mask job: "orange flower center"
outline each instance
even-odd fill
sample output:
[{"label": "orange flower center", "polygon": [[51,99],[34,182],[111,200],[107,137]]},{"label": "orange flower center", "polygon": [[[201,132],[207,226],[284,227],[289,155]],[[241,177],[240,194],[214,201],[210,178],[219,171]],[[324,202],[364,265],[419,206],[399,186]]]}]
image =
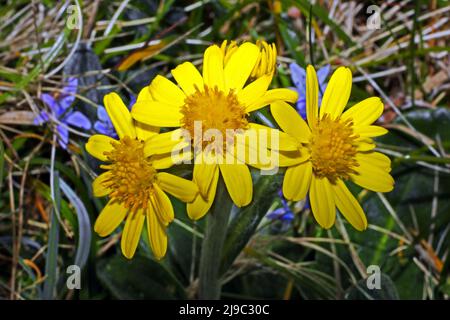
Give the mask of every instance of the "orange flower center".
[{"label": "orange flower center", "polygon": [[312,126],[312,135],[308,146],[311,156],[311,160],[313,167],[313,171],[316,176],[321,178],[326,177],[333,183],[338,179],[349,179],[349,175],[356,172],[353,168],[359,165],[355,159],[357,151],[355,140],[358,136],[354,134],[352,126],[353,126],[352,120],[331,119],[329,114],[325,114],[316,124]]},{"label": "orange flower center", "polygon": [[[241,129],[247,129],[248,125],[247,114],[244,107],[240,104],[235,93],[231,91],[227,94],[217,88],[210,88],[205,85],[203,92],[197,88],[196,92],[185,99],[185,103],[181,110],[183,116],[182,123],[182,127],[188,130],[193,140],[200,127],[202,134],[207,134],[208,130],[214,130],[221,135],[222,139],[233,137],[233,131]],[[216,135],[213,135],[211,141],[203,142],[203,147],[213,142]],[[225,141],[220,141],[225,149],[226,144]]]},{"label": "orange flower center", "polygon": [[105,152],[105,154],[111,164],[100,166],[104,169],[109,170],[110,178],[104,181],[104,186],[111,189],[110,198],[124,204],[125,207],[134,211],[141,208],[147,208],[150,196],[153,192],[153,186],[156,176],[156,171],[144,155],[144,142],[125,136],[118,142],[112,142],[113,150],[109,152]]}]

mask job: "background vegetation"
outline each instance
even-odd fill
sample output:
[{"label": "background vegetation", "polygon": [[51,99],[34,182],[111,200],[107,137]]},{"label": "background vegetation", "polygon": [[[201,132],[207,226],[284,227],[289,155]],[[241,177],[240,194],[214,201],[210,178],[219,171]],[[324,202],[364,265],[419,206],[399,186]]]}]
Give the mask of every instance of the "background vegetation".
[{"label": "background vegetation", "polygon": [[[272,1],[152,1],[92,1],[10,0],[0,2],[0,298],[11,299],[165,299],[196,298],[199,257],[204,220],[194,223],[187,218],[184,206],[173,198],[177,218],[169,229],[170,238],[168,255],[160,262],[154,260],[144,236],[134,260],[128,261],[119,252],[120,231],[101,240],[91,227],[104,203],[92,196],[91,183],[99,164],[84,151],[84,143],[93,130],[70,129],[70,146],[65,150],[56,143],[55,124],[52,120],[40,126],[33,123],[39,111],[49,109],[40,98],[43,93],[55,94],[61,91],[63,80],[72,77],[78,78],[78,90],[73,108],[84,113],[94,124],[104,93],[115,91],[128,101],[157,74],[168,75],[174,66],[185,60],[201,65],[203,52],[207,45],[225,40],[265,40],[276,44],[279,52],[278,69],[273,86],[293,87],[288,66],[293,61],[304,67],[310,62],[318,68],[326,64],[350,66],[355,76],[350,105],[372,95],[380,96],[386,105],[380,124],[391,132],[378,140],[378,147],[393,159],[394,192],[385,195],[353,189],[363,204],[370,224],[367,232],[359,233],[341,218],[329,232],[318,227],[304,202],[288,204],[295,214],[293,222],[284,227],[280,221],[267,219],[266,214],[282,205],[279,197],[280,177],[261,177],[255,181],[255,199],[249,207],[233,212],[223,254],[216,257],[223,271],[223,298],[324,299],[446,299],[450,293],[449,262],[450,197],[450,112],[449,108],[450,44],[450,4],[446,1],[318,1],[294,0]],[[365,283],[368,265],[378,265],[383,274],[381,290],[367,290]],[[74,264],[82,266],[81,290],[69,290],[66,285],[67,267]],[[367,20],[374,14],[366,12],[370,4],[377,4],[381,16],[379,29],[367,29]],[[77,28],[76,3],[82,10],[81,28]],[[256,122],[265,117],[271,119],[266,109],[256,115]],[[171,170],[184,175],[190,171],[178,167]]]}]

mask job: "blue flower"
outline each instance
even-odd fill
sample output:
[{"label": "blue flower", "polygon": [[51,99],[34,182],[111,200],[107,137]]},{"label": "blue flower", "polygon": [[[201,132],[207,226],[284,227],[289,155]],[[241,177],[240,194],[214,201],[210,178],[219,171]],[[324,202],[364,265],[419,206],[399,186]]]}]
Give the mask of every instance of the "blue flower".
[{"label": "blue flower", "polygon": [[[77,78],[68,78],[68,85],[62,89],[60,94],[57,96],[45,93],[41,95],[41,100],[47,105],[51,112],[53,117],[59,121],[56,128],[58,136],[58,144],[64,149],[66,149],[69,141],[69,133],[68,126],[72,126],[83,129],[88,130],[91,128],[91,123],[85,115],[78,111],[69,110],[69,108],[75,100],[75,94],[77,90],[78,82]],[[41,111],[34,120],[35,124],[40,125],[50,121],[50,116],[47,111]]]},{"label": "blue flower", "polygon": [[113,138],[117,138],[117,133],[116,133],[112,123],[106,110],[103,106],[98,106],[97,110],[97,114],[98,120],[94,123],[94,127],[95,131],[101,134],[112,137]]},{"label": "blue flower", "polygon": [[[109,136],[113,138],[117,138],[117,134],[112,123],[110,118],[106,110],[103,106],[98,106],[97,111],[97,116],[98,120],[94,123],[94,128],[98,133]],[[127,108],[131,110],[131,107],[135,104],[136,100],[135,96],[131,96],[130,101],[129,107]]]},{"label": "blue flower", "polygon": [[296,217],[290,208],[286,200],[283,196],[281,191],[280,189],[279,196],[279,197],[282,203],[282,207],[279,208],[269,213],[268,213],[266,217],[271,220],[277,220],[281,221],[283,224],[288,226],[294,219]]},{"label": "blue flower", "polygon": [[[297,64],[292,62],[290,65],[291,77],[293,82],[296,87],[295,90],[299,93],[299,98],[296,104],[297,110],[304,120],[306,117],[306,71]],[[319,94],[319,106],[322,98],[322,93],[325,92],[326,87],[327,83],[325,81],[330,71],[330,65],[326,65],[318,70],[317,74],[319,86],[320,87]]]}]

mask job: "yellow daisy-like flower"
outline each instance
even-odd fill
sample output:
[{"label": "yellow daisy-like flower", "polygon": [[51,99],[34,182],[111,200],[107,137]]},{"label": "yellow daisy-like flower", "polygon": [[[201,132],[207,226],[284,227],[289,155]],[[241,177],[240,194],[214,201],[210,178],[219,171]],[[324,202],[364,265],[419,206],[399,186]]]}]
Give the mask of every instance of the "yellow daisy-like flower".
[{"label": "yellow daisy-like flower", "polygon": [[351,93],[352,77],[351,71],[345,67],[338,68],[331,77],[324,94],[320,109],[318,107],[318,85],[316,73],[312,66],[307,66],[306,98],[307,124],[292,107],[284,103],[272,103],[271,108],[272,114],[279,125],[284,131],[297,139],[299,153],[306,154],[308,160],[288,168],[284,177],[283,192],[287,199],[297,201],[306,197],[308,191],[313,214],[318,223],[325,228],[331,228],[335,221],[336,207],[355,228],[360,231],[367,228],[367,219],[360,205],[348,189],[344,181],[351,180],[363,188],[378,192],[391,192],[395,182],[390,174],[391,162],[387,156],[373,150],[375,144],[371,138],[388,133],[386,129],[371,124],[380,117],[383,111],[383,104],[379,98],[372,97],[360,102],[343,112]]},{"label": "yellow daisy-like flower", "polygon": [[[269,44],[263,40],[259,40],[255,43],[260,50],[258,58],[253,69],[249,78],[256,79],[266,74],[270,74],[273,75],[276,69],[276,65],[277,51],[275,44]],[[221,49],[223,53],[224,59],[224,63],[226,64],[230,58],[232,56],[239,46],[237,45],[236,41],[232,41],[228,44],[227,39],[221,43]]]},{"label": "yellow daisy-like flower", "polygon": [[[220,132],[224,138],[229,130],[235,130],[230,140],[250,142],[244,135],[250,131],[266,133],[269,138],[274,129],[249,122],[249,113],[277,101],[295,102],[299,96],[295,91],[288,89],[267,90],[272,80],[273,73],[266,73],[254,81],[246,85],[251,74],[261,55],[261,50],[254,44],[247,42],[233,49],[232,53],[225,54],[216,44],[211,46],[204,52],[203,76],[191,62],[185,62],[170,71],[178,85],[164,77],[157,75],[148,88],[153,100],[137,102],[131,112],[134,119],[149,125],[163,127],[180,127],[174,131],[188,131],[195,144],[195,124],[200,121],[202,133],[212,129]],[[219,141],[194,145],[195,149],[201,148],[201,153],[195,155],[193,179],[199,187],[199,194],[193,203],[188,203],[187,210],[191,219],[199,219],[209,210],[214,199],[220,172],[233,202],[240,207],[250,203],[253,193],[252,178],[247,164],[237,158],[234,164],[223,160],[230,152],[228,141],[223,141],[223,149],[212,151],[210,147]],[[278,146],[271,149],[290,151],[296,150],[295,142],[291,137],[276,130],[280,137]],[[197,159],[212,159],[217,159],[210,161],[197,161]],[[265,164],[249,164],[257,166]]]},{"label": "yellow daisy-like flower", "polygon": [[[157,170],[166,168],[170,155],[165,154],[173,149],[173,145],[167,145],[167,139],[164,134],[158,134],[159,129],[143,124],[135,123],[130,113],[118,95],[113,92],[104,97],[104,104],[119,138],[116,140],[108,136],[99,134],[91,136],[86,145],[86,149],[90,154],[98,159],[108,163],[100,166],[107,171],[98,176],[93,183],[93,192],[96,197],[108,196],[110,200],[101,212],[95,223],[94,229],[102,238],[112,233],[121,223],[126,218],[125,226],[121,237],[121,247],[123,255],[130,259],[134,256],[141,234],[144,223],[147,220],[147,229],[149,242],[155,257],[159,259],[165,255],[167,248],[167,239],[166,228],[174,218],[174,211],[170,200],[165,191],[185,202],[193,201],[198,192],[198,187],[192,182],[164,172],[158,172]],[[140,94],[137,101],[152,99],[145,88]]]}]

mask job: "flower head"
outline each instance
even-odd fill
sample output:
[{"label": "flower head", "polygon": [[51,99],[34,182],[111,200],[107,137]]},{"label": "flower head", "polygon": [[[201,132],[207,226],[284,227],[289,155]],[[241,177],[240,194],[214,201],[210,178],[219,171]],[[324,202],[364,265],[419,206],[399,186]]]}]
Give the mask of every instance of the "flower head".
[{"label": "flower head", "polygon": [[[275,73],[276,67],[277,52],[275,44],[269,44],[263,40],[257,40],[256,45],[259,49],[259,54],[256,62],[252,70],[250,77],[252,79],[256,79],[264,75],[268,74],[272,75]],[[227,40],[224,40],[221,45],[221,49],[224,57],[224,63],[226,64],[239,47],[235,41],[230,41],[229,45]]]},{"label": "flower head", "polygon": [[41,95],[41,99],[51,111],[50,116],[45,110],[40,112],[38,116],[35,118],[34,123],[40,125],[51,120],[54,117],[58,123],[56,127],[58,135],[58,143],[62,148],[66,149],[69,141],[69,126],[73,126],[79,128],[87,130],[91,129],[91,122],[85,115],[78,111],[73,111],[69,109],[75,99],[75,94],[77,90],[78,82],[77,78],[68,78],[68,85],[63,88],[60,93],[52,95],[45,93]]},{"label": "flower head", "polygon": [[318,83],[316,73],[312,66],[308,66],[306,81],[306,101],[307,123],[287,103],[279,102],[271,104],[271,112],[277,122],[284,131],[298,140],[298,154],[306,155],[306,160],[288,167],[283,181],[283,193],[287,199],[295,201],[302,199],[309,193],[311,209],[316,220],[323,228],[329,228],[334,224],[336,207],[357,230],[367,229],[367,219],[359,203],[347,188],[345,181],[352,181],[362,187],[377,192],[388,192],[393,189],[394,181],[390,174],[391,164],[389,157],[373,150],[375,146],[373,138],[387,133],[386,129],[372,124],[383,113],[383,105],[380,99],[376,97],[369,98],[360,102],[343,112],[351,93],[352,75],[348,68],[340,67],[334,72],[325,91],[319,112],[318,99]]},{"label": "flower head", "polygon": [[[173,132],[188,132],[194,149],[194,163],[193,178],[199,187],[199,194],[193,203],[188,204],[187,209],[189,216],[194,219],[199,219],[208,211],[213,202],[220,172],[233,202],[240,207],[250,203],[253,193],[252,178],[246,160],[233,153],[239,140],[248,150],[249,139],[244,134],[265,132],[268,137],[273,130],[279,133],[280,145],[264,147],[279,150],[294,150],[295,146],[289,136],[273,129],[250,122],[249,113],[276,101],[296,102],[298,93],[289,89],[280,89],[268,90],[274,72],[265,73],[252,82],[248,83],[252,73],[261,55],[261,48],[248,42],[238,45],[222,46],[222,49],[215,45],[210,46],[204,53],[203,74],[190,62],[185,62],[173,69],[172,74],[178,85],[164,77],[157,75],[148,87],[152,100],[137,102],[132,110],[132,115],[135,120],[149,125],[163,127],[179,127]],[[213,132],[214,136],[207,139],[200,138],[198,132]],[[257,161],[252,166],[265,166]],[[233,161],[227,161],[229,155]]]},{"label": "flower head", "polygon": [[[306,119],[306,73],[305,69],[301,67],[296,63],[291,63],[290,65],[291,77],[294,84],[299,95],[299,98],[296,104],[296,108],[298,112],[299,112],[303,119]],[[330,65],[328,64],[318,70],[317,75],[319,87],[319,100],[318,104],[321,104],[322,95],[325,90],[327,85],[326,80],[330,71]]]},{"label": "flower head", "polygon": [[[117,133],[118,139],[114,139],[109,136],[99,134],[91,136],[86,145],[86,150],[93,156],[106,163],[100,166],[106,171],[97,177],[93,183],[93,191],[96,197],[109,196],[109,201],[100,214],[95,223],[94,230],[101,236],[106,236],[110,234],[126,219],[121,241],[121,249],[125,257],[132,259],[139,241],[144,223],[146,220],[149,242],[155,257],[159,259],[165,255],[167,248],[167,239],[166,228],[174,218],[174,211],[170,200],[166,192],[185,202],[193,201],[198,191],[197,186],[192,182],[158,170],[166,168],[170,154],[166,154],[174,147],[160,144],[168,139],[162,134],[158,134],[158,129],[134,122],[129,111],[118,95],[112,92],[104,97],[104,103],[107,112]],[[146,89],[139,97],[146,100],[150,99]]]}]

